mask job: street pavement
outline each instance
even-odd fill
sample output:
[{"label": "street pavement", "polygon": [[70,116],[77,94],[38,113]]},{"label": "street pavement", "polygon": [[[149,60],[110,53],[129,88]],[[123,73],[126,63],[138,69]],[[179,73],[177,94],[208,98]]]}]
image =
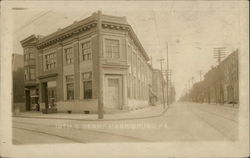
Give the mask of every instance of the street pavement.
[{"label": "street pavement", "polygon": [[[105,113],[105,117],[101,120],[115,120],[134,119],[150,117],[153,117],[161,115],[167,110],[167,108],[163,109],[163,105],[161,104],[154,106],[146,106],[146,107],[135,110],[128,111],[126,110],[117,110],[113,112],[111,112]],[[58,113],[44,114],[40,112],[37,112],[31,111],[29,112],[22,112],[14,113],[15,118],[16,117],[31,118],[55,119],[59,119],[74,120],[94,121],[98,120],[98,115],[96,114],[90,114],[74,113],[70,114],[66,113]]]},{"label": "street pavement", "polygon": [[[13,144],[31,144],[66,143],[97,143],[102,142],[106,143],[111,142],[160,142],[183,141],[234,141],[238,139],[238,108],[236,107],[211,104],[185,103],[178,103],[171,104],[166,112],[156,117],[144,117],[135,119],[103,120],[104,121],[97,120],[57,119],[13,117]],[[138,117],[146,114],[142,112],[137,112]]]}]

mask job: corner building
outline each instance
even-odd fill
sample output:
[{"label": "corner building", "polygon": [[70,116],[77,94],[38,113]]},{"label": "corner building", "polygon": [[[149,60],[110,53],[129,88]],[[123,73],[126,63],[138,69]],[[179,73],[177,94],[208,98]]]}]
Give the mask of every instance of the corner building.
[{"label": "corner building", "polygon": [[[120,17],[104,15],[99,12],[93,14],[89,17],[57,31],[49,35],[44,37],[32,35],[21,41],[24,51],[24,57],[28,49],[33,58],[32,61],[32,80],[29,78],[25,78],[26,94],[26,107],[32,106],[28,103],[31,96],[30,92],[35,90],[35,92],[39,97],[37,101],[41,109],[55,106],[59,112],[65,112],[69,110],[73,112],[82,112],[87,111],[94,112],[98,112],[98,94],[101,87],[103,97],[101,97],[104,107],[104,111],[115,110],[132,109],[148,105],[149,97],[149,86],[152,82],[152,72],[151,65],[148,64],[149,58],[137,37],[132,28],[127,22],[125,17]],[[26,72],[30,72],[29,67]],[[25,108],[28,110],[31,108]]]}]

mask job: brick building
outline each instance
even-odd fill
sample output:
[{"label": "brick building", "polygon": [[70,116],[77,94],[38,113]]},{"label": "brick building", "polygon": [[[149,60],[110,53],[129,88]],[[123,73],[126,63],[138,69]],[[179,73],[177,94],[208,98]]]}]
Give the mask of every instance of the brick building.
[{"label": "brick building", "polygon": [[222,62],[220,66],[223,71],[223,89],[224,99],[227,103],[231,103],[233,102],[238,103],[239,99],[239,83],[238,58],[238,49],[232,53],[224,60]]},{"label": "brick building", "polygon": [[191,100],[197,102],[219,103],[223,104],[224,103],[238,103],[239,101],[239,81],[238,60],[238,49],[233,52],[226,58],[222,61],[216,67],[212,67],[204,76],[204,80],[194,84],[194,85],[191,91],[188,95],[190,101]]},{"label": "brick building", "polygon": [[[149,58],[137,37],[132,28],[127,22],[125,17],[120,17],[105,15],[99,12],[93,14],[89,17],[57,31],[44,37],[32,35],[21,41],[22,46],[24,50],[24,59],[26,108],[27,110],[31,110],[33,104],[39,104],[38,110],[51,107],[56,107],[58,111],[64,112],[69,110],[73,112],[82,112],[86,111],[95,112],[98,110],[98,98],[102,100],[105,111],[124,109],[131,109],[148,105],[149,97],[149,85],[152,85],[152,67],[148,63]],[[98,97],[101,91],[104,96]]]}]

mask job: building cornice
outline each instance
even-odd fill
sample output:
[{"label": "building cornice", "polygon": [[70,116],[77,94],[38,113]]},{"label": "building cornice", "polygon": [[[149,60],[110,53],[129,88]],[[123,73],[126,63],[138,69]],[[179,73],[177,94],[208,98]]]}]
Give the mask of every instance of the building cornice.
[{"label": "building cornice", "polygon": [[30,46],[35,46],[37,41],[37,38],[34,34],[30,36],[21,41],[20,42],[23,47]]},{"label": "building cornice", "polygon": [[80,27],[73,28],[70,30],[66,32],[60,32],[60,31],[53,34],[48,37],[43,38],[39,40],[37,47],[39,49],[41,49],[45,47],[49,46],[58,42],[62,42],[64,40],[80,33],[83,32],[87,31],[97,26],[97,24],[94,20],[93,22],[84,25],[78,26]]},{"label": "building cornice", "polygon": [[[72,37],[81,33],[89,30],[93,28],[97,27],[97,18],[98,14],[94,13],[89,17],[78,22],[74,22],[73,24],[68,26],[53,33],[47,36],[40,38],[36,38],[38,39],[37,46],[38,49],[43,49],[43,48],[54,44],[58,42],[62,42],[64,40]],[[129,35],[139,49],[142,53],[143,56],[145,57],[146,61],[149,61],[149,58],[147,54],[139,40],[131,26],[128,24],[125,17],[120,17],[105,15],[101,15],[101,18],[102,28],[117,30],[122,30],[127,31]],[[37,37],[33,35],[20,42],[25,42]]]}]

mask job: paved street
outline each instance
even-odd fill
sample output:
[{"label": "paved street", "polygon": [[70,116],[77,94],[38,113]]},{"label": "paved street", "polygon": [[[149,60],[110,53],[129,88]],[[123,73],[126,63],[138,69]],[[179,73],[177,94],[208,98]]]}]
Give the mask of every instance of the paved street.
[{"label": "paved street", "polygon": [[99,121],[90,121],[59,119],[24,118],[20,117],[13,117],[13,140],[14,144],[30,144],[53,143],[81,143],[112,142],[155,142],[178,141],[233,141],[237,139],[238,131],[238,108],[234,108],[230,106],[226,106],[211,104],[181,103],[176,103],[171,105],[165,114],[159,117],[152,117],[144,119]]}]

